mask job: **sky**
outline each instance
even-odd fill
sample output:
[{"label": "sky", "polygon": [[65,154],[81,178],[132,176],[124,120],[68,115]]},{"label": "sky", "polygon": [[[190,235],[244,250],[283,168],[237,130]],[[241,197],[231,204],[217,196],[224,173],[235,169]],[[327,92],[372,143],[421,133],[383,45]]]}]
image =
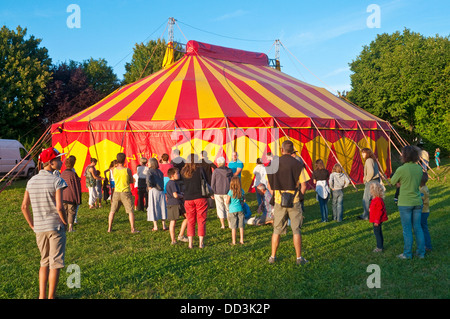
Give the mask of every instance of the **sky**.
[{"label": "sky", "polygon": [[[318,1],[290,0],[267,1],[263,0],[192,1],[114,0],[39,0],[0,0],[0,25],[14,30],[19,25],[27,30],[27,34],[42,39],[41,45],[46,47],[54,64],[71,60],[80,62],[90,58],[106,60],[119,78],[123,80],[125,62],[131,62],[134,44],[162,38],[168,39],[168,20],[171,16],[177,20],[174,29],[174,40],[185,44],[188,40],[192,40],[249,51],[266,53],[271,59],[275,58],[275,40],[279,40],[281,71],[305,82],[325,88],[334,93],[351,90],[349,63],[356,59],[365,45],[369,45],[378,34],[402,31],[406,28],[426,36],[448,36],[450,32],[450,0],[322,0]],[[72,9],[72,4],[77,5],[77,10]],[[74,22],[80,22],[74,28]]]}]

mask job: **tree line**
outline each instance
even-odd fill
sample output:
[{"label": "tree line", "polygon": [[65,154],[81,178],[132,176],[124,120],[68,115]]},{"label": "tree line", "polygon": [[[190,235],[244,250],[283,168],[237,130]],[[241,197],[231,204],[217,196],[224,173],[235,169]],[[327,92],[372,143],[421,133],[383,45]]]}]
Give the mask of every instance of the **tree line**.
[{"label": "tree line", "polygon": [[413,144],[423,141],[425,149],[434,154],[435,147],[439,147],[446,152],[450,151],[450,40],[448,35],[444,37],[438,35],[427,37],[405,28],[402,33],[398,31],[391,34],[380,34],[368,45],[364,46],[362,52],[349,64],[351,72],[351,90],[344,93],[345,97],[360,107],[381,118],[390,122],[406,140]]},{"label": "tree line", "polygon": [[[122,81],[116,75],[105,59],[101,58],[97,59],[91,58],[80,62],[71,60],[53,64],[47,48],[40,46],[42,39],[37,39],[32,35],[27,37],[27,29],[19,26],[14,30],[9,29],[4,25],[0,31],[0,99],[0,138],[19,139],[24,144],[32,144],[34,140],[38,139],[49,125],[62,120],[75,114],[96,103],[123,85],[136,81],[161,69],[162,62],[165,54],[166,44],[164,40],[152,40],[147,43],[136,44],[131,62],[125,65],[126,72]],[[181,58],[181,52],[175,52],[175,59]]]},{"label": "tree line", "polygon": [[[137,43],[133,49],[132,61],[126,63],[124,78],[121,82],[104,58],[90,59],[79,62],[71,61],[53,64],[46,48],[40,45],[41,41],[32,35],[27,38],[27,29],[19,26],[14,31],[3,26],[0,31],[0,138],[24,139],[30,137],[37,140],[51,123],[60,121],[94,104],[121,86],[135,81],[161,69],[166,47],[165,40],[152,40],[147,43]],[[413,143],[420,139],[424,140],[426,149],[433,152],[435,147],[439,147],[445,152],[450,150],[450,98],[450,45],[449,36],[426,37],[406,29],[401,32],[379,34],[369,45],[364,46],[361,52],[349,65],[351,72],[351,90],[340,95],[362,108],[394,125],[408,142]],[[175,61],[182,56],[181,52],[175,51]]]}]

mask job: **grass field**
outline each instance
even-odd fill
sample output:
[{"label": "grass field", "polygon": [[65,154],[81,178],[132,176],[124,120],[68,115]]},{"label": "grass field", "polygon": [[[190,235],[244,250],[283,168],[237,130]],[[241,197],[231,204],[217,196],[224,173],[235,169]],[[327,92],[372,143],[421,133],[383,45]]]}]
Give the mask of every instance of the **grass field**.
[{"label": "grass field", "polygon": [[[112,298],[135,299],[282,299],[315,298],[326,299],[393,298],[449,299],[449,248],[450,164],[443,160],[443,166],[438,172],[441,181],[431,180],[428,184],[431,199],[429,225],[434,250],[423,259],[401,260],[395,257],[403,251],[402,229],[398,211],[393,201],[395,189],[387,186],[386,201],[389,220],[383,224],[385,251],[381,253],[372,253],[376,245],[371,223],[355,219],[361,213],[362,185],[356,193],[350,186],[346,189],[344,197],[344,222],[321,223],[318,203],[312,190],[306,193],[303,233],[303,256],[310,261],[306,266],[296,266],[291,232],[282,237],[276,263],[268,265],[272,226],[246,226],[245,231],[245,245],[230,246],[231,231],[221,229],[214,209],[208,212],[205,248],[188,250],[186,242],[171,246],[168,231],[151,232],[152,223],[147,221],[145,212],[136,212],[136,227],[142,233],[131,235],[128,219],[123,208],[116,214],[113,233],[107,233],[108,206],[95,210],[87,209],[87,194],[83,194],[83,204],[80,209],[75,233],[67,233],[66,266],[61,272],[57,294],[59,298],[108,299]],[[38,271],[40,258],[34,234],[23,218],[20,208],[26,181],[21,179],[0,194],[0,299],[33,299],[38,297]],[[69,288],[66,282],[70,275],[66,270],[70,264],[79,265],[81,273],[81,288]],[[379,265],[381,288],[368,289],[367,278],[372,274],[366,270],[370,264]],[[247,199],[252,209],[256,211],[256,195],[248,194]]]}]

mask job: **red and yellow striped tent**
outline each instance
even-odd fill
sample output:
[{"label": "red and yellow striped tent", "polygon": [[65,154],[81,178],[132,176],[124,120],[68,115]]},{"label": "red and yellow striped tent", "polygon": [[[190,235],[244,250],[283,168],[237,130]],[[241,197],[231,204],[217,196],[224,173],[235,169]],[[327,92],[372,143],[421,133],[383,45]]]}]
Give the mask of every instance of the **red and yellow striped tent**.
[{"label": "red and yellow striped tent", "polygon": [[340,163],[355,183],[362,182],[363,167],[359,149],[367,146],[374,151],[384,172],[390,175],[390,124],[330,93],[326,89],[308,84],[270,67],[268,58],[265,54],[226,48],[189,40],[184,57],[161,70],[136,82],[123,86],[96,104],[73,116],[52,126],[52,139],[54,147],[77,157],[76,171],[81,176],[91,157],[97,158],[99,171],[105,171],[118,152],[124,152],[127,156],[129,167],[134,171],[140,157],[159,157],[164,153],[171,154],[172,149],[179,149],[183,158],[193,152],[199,154],[205,150],[212,161],[221,155],[230,160],[233,151],[237,151],[244,166],[242,177],[244,190],[250,187],[257,158],[264,158],[268,151],[279,155],[281,142],[288,138],[293,141],[296,149],[310,172],[316,159],[322,159],[329,171],[336,162]]}]

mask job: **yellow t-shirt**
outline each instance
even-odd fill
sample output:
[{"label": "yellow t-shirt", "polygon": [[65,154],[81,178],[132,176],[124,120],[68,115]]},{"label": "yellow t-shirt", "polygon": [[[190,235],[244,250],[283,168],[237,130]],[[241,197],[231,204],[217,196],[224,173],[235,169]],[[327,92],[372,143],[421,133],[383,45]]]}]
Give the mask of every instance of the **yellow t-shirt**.
[{"label": "yellow t-shirt", "polygon": [[131,182],[129,177],[128,170],[127,168],[117,169],[119,168],[114,168],[113,171],[113,176],[115,183],[115,192],[131,192],[130,185]]},{"label": "yellow t-shirt", "polygon": [[[299,184],[306,182],[311,179],[309,175],[306,171],[307,170],[303,168],[299,177]],[[275,203],[281,204],[281,192],[287,192],[293,194],[296,192],[294,190],[290,191],[285,191],[275,190],[274,193],[275,199]],[[293,202],[295,203],[299,201],[299,194],[300,190],[298,190]]]}]

